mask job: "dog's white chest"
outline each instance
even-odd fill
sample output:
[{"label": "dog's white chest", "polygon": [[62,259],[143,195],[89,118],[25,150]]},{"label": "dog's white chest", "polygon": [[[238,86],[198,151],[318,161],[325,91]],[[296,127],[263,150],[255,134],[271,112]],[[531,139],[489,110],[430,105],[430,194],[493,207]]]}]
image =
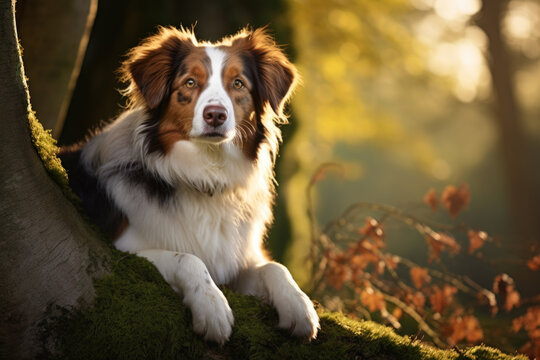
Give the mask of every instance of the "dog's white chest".
[{"label": "dog's white chest", "polygon": [[231,194],[226,195],[218,194],[211,196],[204,194],[192,192],[180,193],[174,206],[161,206],[154,204],[134,210],[130,217],[130,225],[123,235],[115,242],[115,246],[121,250],[135,252],[139,250],[152,248],[193,254],[200,258],[205,264],[215,282],[219,284],[229,282],[246,264],[250,239],[252,242],[252,220],[248,210],[240,201]]}]

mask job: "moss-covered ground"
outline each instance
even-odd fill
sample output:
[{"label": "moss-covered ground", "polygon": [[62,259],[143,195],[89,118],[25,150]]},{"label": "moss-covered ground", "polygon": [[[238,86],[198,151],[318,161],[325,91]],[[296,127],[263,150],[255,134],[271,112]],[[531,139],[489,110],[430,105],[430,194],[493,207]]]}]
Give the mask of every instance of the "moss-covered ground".
[{"label": "moss-covered ground", "polygon": [[191,313],[183,306],[180,298],[162,278],[153,265],[141,258],[113,251],[114,256],[109,262],[111,274],[95,281],[96,297],[92,305],[79,309],[56,309],[43,327],[44,344],[55,342],[60,352],[54,356],[44,351],[41,358],[76,359],[304,359],[526,359],[503,354],[495,349],[481,346],[460,350],[440,350],[403,336],[396,335],[392,329],[372,322],[360,322],[349,319],[340,314],[319,310],[321,328],[318,338],[310,343],[292,338],[284,331],[276,329],[277,315],[272,308],[253,297],[239,294],[224,287],[224,292],[233,310],[235,323],[230,341],[222,347],[204,341],[191,331]]},{"label": "moss-covered ground", "polygon": [[[236,293],[226,288],[223,289],[235,316],[235,323],[230,341],[221,347],[215,344],[206,343],[192,331],[190,311],[182,305],[181,299],[163,279],[153,265],[144,259],[111,249],[111,257],[101,261],[111,270],[108,275],[94,280],[96,295],[93,303],[76,308],[50,308],[48,320],[42,323],[43,350],[38,358],[45,359],[395,359],[526,359],[525,357],[506,355],[495,349],[481,346],[464,349],[443,350],[434,348],[415,340],[395,334],[390,328],[369,321],[360,322],[349,319],[341,314],[318,310],[321,320],[321,329],[317,339],[309,343],[290,337],[287,332],[276,329],[277,315],[273,309],[255,298]],[[64,190],[68,197],[73,197],[67,186],[67,178],[64,170],[55,155],[56,147],[55,142],[39,123],[30,110],[29,121],[34,144],[48,171]],[[55,347],[56,353],[48,352]]]}]

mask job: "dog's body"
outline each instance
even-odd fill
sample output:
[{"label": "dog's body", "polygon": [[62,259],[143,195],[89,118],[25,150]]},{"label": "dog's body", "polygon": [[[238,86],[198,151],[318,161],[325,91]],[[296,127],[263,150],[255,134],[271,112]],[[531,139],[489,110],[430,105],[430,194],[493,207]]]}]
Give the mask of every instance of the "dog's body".
[{"label": "dog's body", "polygon": [[132,50],[122,68],[123,79],[130,83],[126,93],[132,104],[131,108],[78,149],[64,149],[60,155],[70,177],[70,183],[88,213],[113,239],[117,249],[138,254],[151,260],[171,286],[183,294],[184,302],[192,311],[194,329],[207,339],[223,343],[231,334],[233,316],[226,299],[216,285],[226,284],[239,291],[264,298],[275,306],[279,315],[279,327],[292,330],[293,335],[310,338],[317,335],[318,318],[309,299],[298,287],[285,267],[269,260],[264,253],[262,244],[266,229],[272,220],[271,208],[274,195],[273,166],[281,135],[274,121],[284,119],[283,107],[295,82],[297,72],[263,30],[244,31],[217,44],[198,43],[192,33],[167,27]]}]

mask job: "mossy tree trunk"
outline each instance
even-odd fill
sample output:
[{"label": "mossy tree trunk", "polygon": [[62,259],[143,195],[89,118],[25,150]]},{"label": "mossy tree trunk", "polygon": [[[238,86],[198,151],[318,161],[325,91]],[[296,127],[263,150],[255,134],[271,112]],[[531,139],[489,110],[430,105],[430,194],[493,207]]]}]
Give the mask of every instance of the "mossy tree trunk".
[{"label": "mossy tree trunk", "polygon": [[[0,0],[0,115],[2,129],[0,133],[0,217],[0,298],[1,313],[0,338],[0,357],[19,358],[33,358],[40,346],[38,335],[38,324],[44,318],[48,305],[78,305],[92,300],[94,293],[91,275],[88,270],[92,267],[90,253],[97,257],[107,256],[109,250],[85,224],[72,204],[67,200],[59,186],[48,175],[32,144],[29,127],[30,105],[23,66],[20,54],[14,16],[15,0]],[[93,269],[99,273],[103,270]]]}]

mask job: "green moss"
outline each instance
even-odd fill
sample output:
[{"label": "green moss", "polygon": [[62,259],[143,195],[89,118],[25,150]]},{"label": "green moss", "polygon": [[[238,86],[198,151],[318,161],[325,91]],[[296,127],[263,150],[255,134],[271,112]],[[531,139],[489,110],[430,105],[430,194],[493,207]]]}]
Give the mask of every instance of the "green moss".
[{"label": "green moss", "polygon": [[187,325],[191,320],[189,311],[183,307],[178,296],[162,278],[153,265],[144,259],[112,250],[113,256],[109,263],[111,274],[95,281],[96,296],[92,305],[78,309],[56,308],[52,313],[48,320],[42,324],[42,339],[44,345],[54,343],[61,353],[54,357],[44,348],[41,358],[80,359],[153,359],[201,358],[205,347],[204,342],[195,335]]},{"label": "green moss", "polygon": [[57,144],[56,140],[52,137],[50,130],[45,130],[42,125],[37,119],[33,110],[29,109],[28,114],[29,125],[33,144],[41,159],[46,169],[50,175],[57,183],[63,187],[68,187],[68,178],[66,170],[62,166],[60,159],[56,156],[58,149],[56,145]]},{"label": "green moss", "polygon": [[78,206],[79,202],[78,198],[72,191],[69,185],[67,172],[63,167],[60,160],[57,156],[58,151],[57,142],[51,135],[51,130],[45,130],[37,118],[34,112],[29,105],[28,112],[28,118],[31,137],[32,142],[46,170],[51,177],[61,188],[67,198],[73,203]]},{"label": "green moss", "polygon": [[43,325],[43,344],[55,343],[60,353],[54,356],[44,348],[40,358],[75,359],[190,359],[212,358],[230,359],[417,359],[526,359],[502,354],[497,350],[482,346],[468,349],[460,353],[454,350],[440,350],[396,334],[390,328],[371,322],[357,322],[337,313],[330,313],[319,309],[321,320],[321,330],[317,339],[309,343],[290,337],[287,332],[277,329],[277,315],[272,308],[253,297],[236,293],[227,288],[223,289],[235,316],[235,323],[230,341],[223,347],[205,342],[192,332],[190,312],[183,306],[180,298],[162,278],[155,268],[147,260],[113,250],[113,257],[110,261],[111,274],[95,280],[96,296],[93,305],[77,309],[57,308]]}]

